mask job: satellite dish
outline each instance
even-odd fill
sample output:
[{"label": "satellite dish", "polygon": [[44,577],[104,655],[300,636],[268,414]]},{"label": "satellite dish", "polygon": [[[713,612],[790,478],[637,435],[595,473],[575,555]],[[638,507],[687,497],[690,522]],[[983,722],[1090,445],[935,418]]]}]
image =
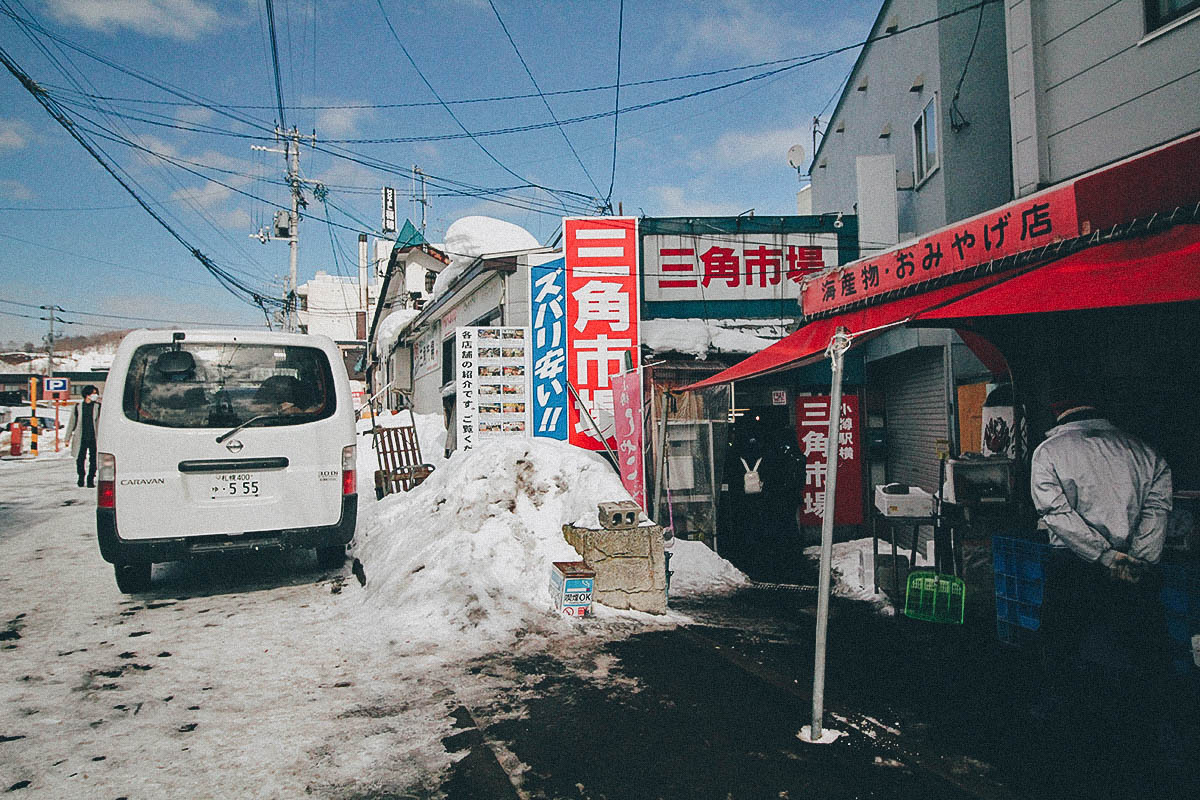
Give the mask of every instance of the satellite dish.
[{"label": "satellite dish", "polygon": [[798,170],[802,169],[805,161],[805,152],[802,145],[797,144],[788,149],[787,156],[788,165]]}]

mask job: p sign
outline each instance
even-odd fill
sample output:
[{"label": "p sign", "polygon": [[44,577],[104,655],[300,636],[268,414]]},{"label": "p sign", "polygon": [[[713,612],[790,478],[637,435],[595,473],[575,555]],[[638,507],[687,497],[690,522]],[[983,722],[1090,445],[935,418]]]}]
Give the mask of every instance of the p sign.
[{"label": "p sign", "polygon": [[43,396],[48,398],[57,397],[64,400],[68,395],[70,382],[68,378],[62,377],[47,377],[43,379]]}]

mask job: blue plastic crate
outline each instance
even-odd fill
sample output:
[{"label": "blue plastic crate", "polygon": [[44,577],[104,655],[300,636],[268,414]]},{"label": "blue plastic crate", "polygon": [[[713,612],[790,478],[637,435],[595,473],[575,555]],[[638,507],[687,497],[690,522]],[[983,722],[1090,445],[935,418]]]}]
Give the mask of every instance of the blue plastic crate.
[{"label": "blue plastic crate", "polygon": [[1017,603],[1017,624],[1024,628],[1035,631],[1040,628],[1041,614],[1041,606],[1038,604]]},{"label": "blue plastic crate", "polygon": [[1045,586],[1045,565],[1051,551],[1048,545],[1016,537],[994,536],[993,541],[993,560],[996,603],[997,637],[1000,641],[1018,645],[1022,644],[1040,628]]},{"label": "blue plastic crate", "polygon": [[997,595],[1014,599],[1018,599],[1017,578],[1011,575],[995,574],[995,586]]},{"label": "blue plastic crate", "polygon": [[1040,579],[1035,580],[1031,579],[1020,578],[1016,580],[1017,586],[1017,599],[1025,603],[1035,604],[1039,606],[1043,603],[1044,581]]},{"label": "blue plastic crate", "polygon": [[1016,619],[1016,604],[1009,601],[1001,595],[997,595],[995,599],[996,609],[996,620],[1015,623]]}]

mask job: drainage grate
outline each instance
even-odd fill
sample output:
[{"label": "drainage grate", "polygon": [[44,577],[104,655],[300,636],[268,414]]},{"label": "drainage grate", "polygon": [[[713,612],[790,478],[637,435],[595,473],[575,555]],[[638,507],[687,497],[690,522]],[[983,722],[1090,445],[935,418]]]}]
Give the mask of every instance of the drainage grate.
[{"label": "drainage grate", "polygon": [[805,592],[817,592],[818,586],[780,583],[774,583],[751,581],[751,588],[768,591],[781,592],[792,592],[796,593]]}]

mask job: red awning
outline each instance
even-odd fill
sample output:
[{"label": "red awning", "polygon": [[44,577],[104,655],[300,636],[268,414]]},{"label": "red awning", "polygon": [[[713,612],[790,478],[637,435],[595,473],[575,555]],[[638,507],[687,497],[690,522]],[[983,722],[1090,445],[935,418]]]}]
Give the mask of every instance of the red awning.
[{"label": "red awning", "polygon": [[1099,245],[1023,273],[993,275],[815,321],[747,359],[686,388],[693,389],[750,378],[819,361],[836,329],[842,325],[855,334],[905,322],[960,321],[975,317],[1028,314],[1155,304],[1200,300],[1200,224],[1181,224],[1151,236]]},{"label": "red awning", "polygon": [[926,310],[917,315],[917,320],[960,320],[974,317],[1014,315],[1144,305],[1200,300],[1200,224],[1182,224],[1148,237],[1118,241],[1084,250],[968,295],[956,301]]},{"label": "red awning", "polygon": [[822,357],[836,329],[844,326],[854,335],[907,321],[921,312],[957,299],[1003,280],[1004,275],[991,275],[964,283],[944,287],[927,292],[812,322],[747,359],[686,388],[695,389],[749,378],[813,363]]}]

